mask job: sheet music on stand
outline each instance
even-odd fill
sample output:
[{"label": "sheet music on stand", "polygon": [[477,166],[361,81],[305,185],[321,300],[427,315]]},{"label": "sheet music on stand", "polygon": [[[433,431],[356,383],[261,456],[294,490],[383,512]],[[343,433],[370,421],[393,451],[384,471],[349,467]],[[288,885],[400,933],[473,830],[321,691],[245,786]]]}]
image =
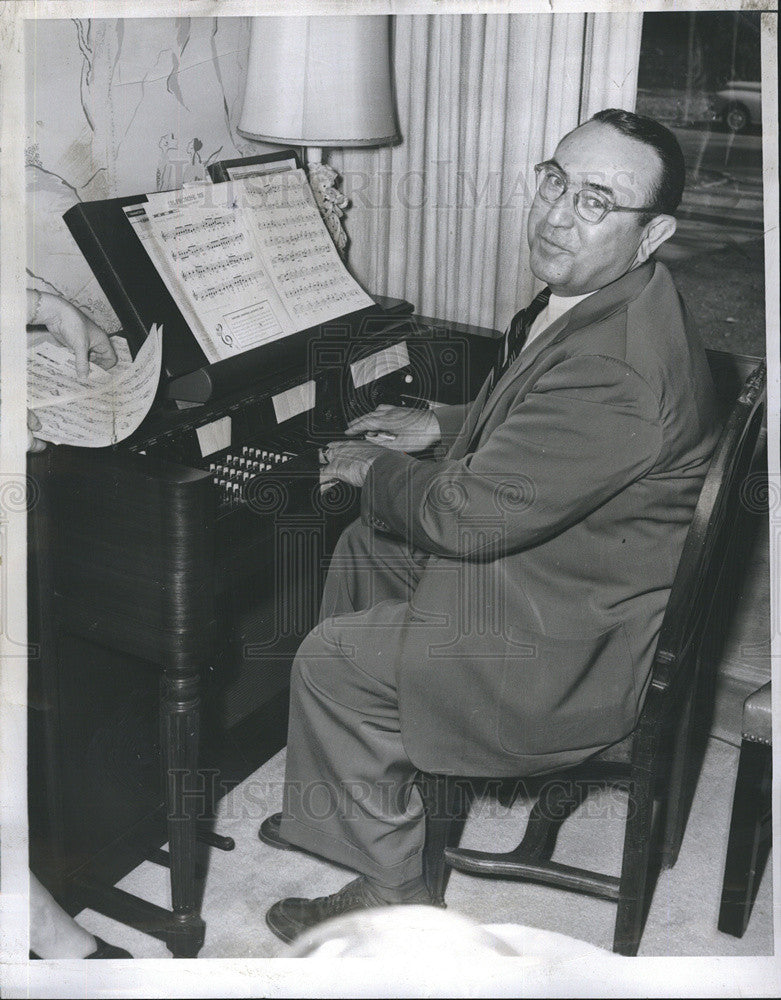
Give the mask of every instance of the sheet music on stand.
[{"label": "sheet music on stand", "polygon": [[149,193],[145,204],[125,206],[124,212],[197,338],[210,364],[373,304],[372,300],[347,272],[319,213],[303,169],[298,169],[166,192]]}]

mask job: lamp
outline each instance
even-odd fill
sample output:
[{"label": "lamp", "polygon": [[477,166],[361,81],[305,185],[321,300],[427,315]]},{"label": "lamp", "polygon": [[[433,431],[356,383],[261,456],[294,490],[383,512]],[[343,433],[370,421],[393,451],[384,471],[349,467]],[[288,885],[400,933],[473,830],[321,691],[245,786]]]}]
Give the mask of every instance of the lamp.
[{"label": "lamp", "polygon": [[246,89],[238,130],[245,137],[256,140],[302,146],[314,195],[339,252],[344,256],[347,239],[340,222],[349,198],[335,189],[338,173],[323,161],[323,147],[368,147],[391,143],[398,139],[391,75],[389,17],[384,15],[342,15],[334,16],[257,16],[252,20]]}]

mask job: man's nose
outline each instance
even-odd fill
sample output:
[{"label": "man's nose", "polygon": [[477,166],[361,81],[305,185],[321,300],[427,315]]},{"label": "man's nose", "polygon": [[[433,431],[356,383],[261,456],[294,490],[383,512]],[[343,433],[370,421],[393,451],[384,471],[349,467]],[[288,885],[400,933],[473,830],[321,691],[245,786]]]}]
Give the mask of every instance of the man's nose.
[{"label": "man's nose", "polygon": [[546,218],[547,223],[552,227],[561,228],[570,228],[576,223],[576,215],[574,205],[574,194],[567,190],[549,208]]}]

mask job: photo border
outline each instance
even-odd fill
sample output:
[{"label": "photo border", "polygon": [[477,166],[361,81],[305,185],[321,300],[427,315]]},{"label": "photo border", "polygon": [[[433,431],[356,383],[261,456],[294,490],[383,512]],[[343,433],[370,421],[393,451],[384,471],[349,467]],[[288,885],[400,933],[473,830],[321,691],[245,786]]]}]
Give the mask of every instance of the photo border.
[{"label": "photo border", "polygon": [[[0,491],[10,501],[0,531],[3,544],[1,585],[7,618],[0,644],[3,665],[0,674],[0,795],[2,827],[0,942],[4,996],[345,996],[416,995],[423,985],[422,970],[403,970],[397,961],[264,959],[135,960],[131,962],[28,962],[26,784],[26,690],[23,645],[26,632],[25,419],[25,343],[16,333],[24,324],[24,220],[24,22],[30,18],[230,16],[280,13],[278,3],[262,0],[194,0],[175,2],[92,0],[17,0],[0,10],[0,238],[2,242],[0,278],[3,421],[0,433]],[[763,157],[768,384],[767,403],[769,477],[781,489],[779,462],[779,286],[778,197],[777,17],[772,2],[730,3],[703,0],[675,5],[675,11],[754,10],[762,13],[763,107]],[[738,987],[744,995],[775,996],[781,987],[777,957],[752,958],[639,958],[611,965],[606,994],[641,996],[700,995],[731,996]],[[497,960],[494,968],[428,963],[424,974],[432,995],[514,995],[519,986],[528,996],[579,995],[577,971],[542,967],[531,957]],[[607,11],[670,11],[668,3],[614,2],[471,2],[463,0],[377,2],[360,0],[350,6],[350,13],[505,13]],[[776,627],[772,636],[774,747],[781,747],[781,690],[776,673],[780,647],[779,550],[771,548],[771,620]],[[346,13],[345,2],[300,2],[286,4],[285,14]],[[773,816],[773,876],[776,899],[781,892],[781,816]],[[774,940],[780,941],[781,907],[774,905]],[[779,768],[774,767],[773,799],[778,804]]]}]

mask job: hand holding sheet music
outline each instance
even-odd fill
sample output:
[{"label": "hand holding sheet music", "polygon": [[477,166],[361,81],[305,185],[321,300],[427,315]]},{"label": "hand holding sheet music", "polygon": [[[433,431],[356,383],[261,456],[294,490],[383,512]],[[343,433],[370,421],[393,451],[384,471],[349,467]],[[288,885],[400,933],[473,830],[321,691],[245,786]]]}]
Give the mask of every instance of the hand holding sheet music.
[{"label": "hand holding sheet music", "polygon": [[31,348],[28,358],[28,382],[29,404],[41,426],[35,430],[35,437],[57,444],[67,444],[85,447],[108,447],[129,436],[140,424],[148,412],[156,394],[162,362],[162,329],[154,325],[134,362],[121,338],[113,338],[119,362],[107,372],[91,364],[87,383],[77,378],[72,351],[47,341],[39,342]]}]

